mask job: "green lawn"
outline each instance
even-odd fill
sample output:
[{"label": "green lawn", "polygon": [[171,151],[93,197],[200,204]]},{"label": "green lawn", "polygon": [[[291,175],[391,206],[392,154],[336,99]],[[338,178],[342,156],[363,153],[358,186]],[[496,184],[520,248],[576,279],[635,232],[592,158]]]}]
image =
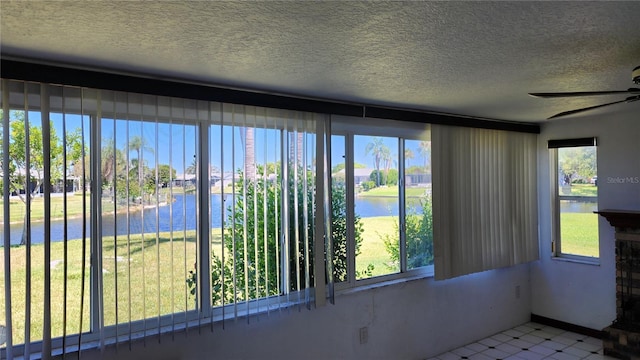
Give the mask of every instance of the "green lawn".
[{"label": "green lawn", "polygon": [[[67,199],[67,217],[81,216],[83,209],[82,194],[68,194]],[[26,206],[20,199],[16,198],[10,200],[10,222],[14,223],[18,222],[23,223]],[[44,218],[44,197],[34,197],[31,202],[31,221],[42,221]],[[51,198],[51,219],[64,218],[64,196],[55,196]],[[0,201],[0,223],[2,222],[4,212],[3,201]],[[86,210],[88,215],[90,207],[90,197],[88,193],[86,196]]]},{"label": "green lawn", "polygon": [[394,273],[399,271],[398,265],[392,263],[383,241],[381,237],[386,234],[392,235],[396,230],[397,221],[395,217],[373,217],[361,218],[364,230],[362,235],[363,239],[360,250],[360,255],[356,257],[356,271],[363,272],[369,264],[374,264],[373,276],[386,275],[384,274]]},{"label": "green lawn", "polygon": [[[399,192],[398,186],[381,186],[370,190],[358,193],[358,197],[388,197],[392,196],[397,197]],[[422,187],[406,187],[405,192],[406,197],[418,197],[424,195],[428,188]]]},{"label": "green lawn", "polygon": [[[117,323],[129,322],[129,310],[133,321],[164,314],[178,313],[194,308],[193,298],[188,293],[185,281],[196,262],[195,231],[186,231],[186,238],[183,232],[174,232],[172,240],[169,233],[160,233],[157,240],[155,234],[135,235],[103,238],[103,259],[104,317],[106,326]],[[393,217],[362,218],[364,229],[361,255],[357,257],[356,264],[358,270],[365,270],[368,264],[374,264],[373,276],[397,272],[390,260],[380,236],[394,231],[395,225]],[[24,343],[25,313],[26,246],[11,246],[10,251],[12,274],[12,311],[14,344]],[[78,333],[82,276],[82,241],[72,240],[67,243],[67,333]],[[44,292],[44,246],[39,244],[31,246],[31,341],[42,339],[42,327]],[[64,283],[64,242],[53,242],[51,246],[51,255],[52,337],[63,335]],[[213,251],[219,255],[222,246],[219,229],[214,229],[212,239]],[[85,299],[89,299],[89,252],[87,248],[85,267]],[[89,329],[89,303],[85,301],[83,311],[84,331]],[[4,313],[4,292],[0,292],[0,313]],[[4,277],[0,275],[0,289],[4,287]],[[0,268],[4,268],[4,257],[0,257]],[[118,306],[116,311],[116,296]]]},{"label": "green lawn", "polygon": [[563,253],[570,254],[593,257],[599,257],[598,217],[598,214],[588,213],[561,213],[561,249]]},{"label": "green lawn", "polygon": [[[196,262],[195,231],[187,231],[186,235],[182,232],[175,232],[172,240],[169,233],[160,233],[157,240],[155,234],[145,234],[144,241],[141,235],[103,238],[103,267],[105,321],[106,325],[116,324],[116,276],[117,272],[118,323],[129,322],[129,310],[133,321],[164,314],[178,313],[194,308],[193,298],[188,295],[185,281]],[[390,259],[381,237],[396,231],[396,219],[392,217],[370,217],[361,219],[364,229],[360,255],[356,259],[356,269],[362,273],[370,263],[374,266],[373,275],[377,276],[397,272],[399,268]],[[597,215],[585,213],[563,213],[562,218],[563,251],[586,256],[598,256]],[[14,343],[18,344],[24,341],[26,254],[26,246],[14,246],[10,248],[12,276],[12,308]],[[44,246],[34,244],[31,249],[31,296],[32,300],[31,313],[32,340],[42,339],[44,268]],[[68,272],[67,276],[68,292],[67,308],[68,324],[77,326],[80,313],[80,293],[82,277],[82,243],[78,240],[68,241]],[[51,243],[52,309],[52,336],[62,336],[63,330],[64,242]],[[213,251],[220,255],[221,243],[219,229],[213,229]],[[84,330],[88,329],[89,304],[84,302]],[[88,259],[85,265],[85,291],[88,296],[89,270]],[[0,292],[0,313],[4,313],[4,292]],[[69,327],[67,333],[77,333],[79,328]],[[0,289],[4,288],[4,277],[0,275]],[[4,258],[0,256],[0,268],[4,268]]]},{"label": "green lawn", "polygon": [[[142,235],[132,235],[128,241],[126,236],[103,238],[103,266],[105,325],[116,324],[116,273],[117,277],[118,323],[128,322],[130,309],[132,321],[164,314],[178,313],[194,308],[193,298],[188,295],[185,280],[196,263],[195,231],[186,231],[186,238],[183,232],[175,232],[172,240],[169,233],[160,233],[156,243],[156,234],[145,234],[144,241]],[[24,341],[25,306],[26,246],[14,246],[10,248],[12,281],[12,310],[14,343],[18,344]],[[80,240],[68,241],[67,284],[67,312],[68,334],[77,333],[80,313],[80,299],[82,279],[82,244]],[[42,339],[42,327],[44,292],[44,245],[31,246],[31,341]],[[64,242],[53,242],[51,246],[51,257],[52,335],[56,337],[63,335],[64,283]],[[87,249],[87,259],[85,263],[85,299],[89,299],[89,266]],[[213,229],[213,251],[219,254],[221,244],[219,232]],[[89,303],[84,302],[84,329],[88,330],[89,318]],[[0,313],[4,313],[4,290],[0,295]],[[4,289],[4,276],[0,276],[0,288]],[[4,256],[0,260],[0,268],[4,268]]]},{"label": "green lawn", "polygon": [[590,196],[594,197],[597,196],[597,186],[596,186],[592,184],[572,184],[570,188],[570,194],[565,194],[563,195],[580,196]]}]

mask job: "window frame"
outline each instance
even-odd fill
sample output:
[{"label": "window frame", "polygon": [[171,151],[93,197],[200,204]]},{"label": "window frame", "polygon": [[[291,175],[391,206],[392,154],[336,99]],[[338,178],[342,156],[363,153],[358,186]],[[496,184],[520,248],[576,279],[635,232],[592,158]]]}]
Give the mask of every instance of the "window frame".
[{"label": "window frame", "polygon": [[[561,188],[559,182],[559,149],[567,148],[588,147],[594,147],[596,151],[596,177],[597,175],[597,137],[590,137],[588,138],[581,138],[550,140],[548,142],[551,184],[550,188],[551,202],[552,231],[551,238],[551,258],[555,260],[575,262],[594,265],[600,265],[600,256],[589,256],[566,252],[562,252],[562,243],[561,228],[562,224],[561,217],[562,213],[561,208],[561,201],[566,200],[579,200],[585,196],[565,195],[561,195]],[[598,239],[598,248],[601,241],[597,228],[596,235]],[[596,194],[595,198],[596,208],[598,205],[598,195]]]},{"label": "window frame", "polygon": [[[416,278],[434,277],[434,264],[414,269],[407,269],[406,246],[406,225],[405,166],[405,140],[431,141],[430,132],[430,124],[372,118],[358,118],[342,116],[333,116],[331,134],[345,137],[345,175],[347,218],[347,280],[342,282],[335,282],[335,288],[340,294],[354,290],[363,289],[380,284]],[[354,136],[376,136],[397,138],[398,144],[398,163],[398,200],[399,212],[397,216],[400,231],[399,235],[400,257],[399,271],[393,273],[360,279],[356,279],[356,266],[354,220],[355,215],[354,152]],[[419,136],[425,133],[429,136]]]},{"label": "window frame", "polygon": [[[326,292],[324,288],[318,290],[313,283],[310,288],[292,289],[287,284],[287,266],[277,265],[283,281],[278,290],[278,294],[230,304],[214,305],[211,300],[211,255],[210,192],[210,145],[216,145],[211,138],[211,129],[216,126],[224,127],[228,125],[224,120],[210,119],[215,110],[210,102],[191,100],[178,100],[192,102],[199,111],[202,104],[207,106],[208,115],[203,118],[199,112],[192,116],[183,115],[178,118],[146,114],[142,111],[118,116],[116,112],[108,112],[99,107],[95,110],[77,113],[73,110],[49,106],[44,110],[37,104],[26,104],[24,109],[12,105],[8,100],[10,91],[5,91],[2,110],[7,110],[7,124],[12,112],[38,113],[41,119],[50,118],[55,114],[63,118],[68,114],[84,116],[89,126],[86,137],[88,150],[85,156],[88,162],[87,176],[96,180],[87,182],[90,196],[87,202],[90,211],[86,216],[92,225],[87,233],[87,263],[91,264],[87,272],[87,289],[86,306],[90,310],[82,325],[89,330],[19,343],[6,342],[0,349],[0,357],[6,357],[8,352],[15,356],[32,355],[42,353],[62,354],[66,349],[102,348],[106,345],[139,339],[220,321],[233,317],[245,317],[295,306],[303,307],[308,300]],[[103,294],[114,289],[105,289],[103,275],[104,250],[102,192],[103,183],[101,174],[103,133],[104,121],[113,122],[114,130],[118,122],[155,123],[188,125],[194,127],[196,142],[195,147],[197,163],[196,176],[196,229],[198,279],[196,300],[199,304],[194,308],[180,312],[174,311],[164,314],[148,314],[142,319],[118,322],[106,325],[104,315],[106,307]],[[316,139],[307,145],[310,152],[322,148],[320,137],[317,132],[323,120],[314,118],[323,114],[308,113],[316,124],[303,129],[278,127],[279,136],[285,136],[285,132],[313,135]],[[278,160],[283,168],[291,156],[282,140]],[[51,88],[63,90],[67,87],[42,83],[38,85],[45,96],[54,96],[49,94]],[[282,117],[296,121],[308,121],[292,117],[288,109],[284,116],[275,108],[274,125]],[[316,268],[323,265],[324,254],[313,247],[311,252],[315,258]],[[313,182],[323,181],[324,173],[316,172]],[[17,81],[25,92],[30,83]],[[255,129],[263,129],[253,124],[244,124]],[[281,246],[278,251],[282,254],[288,250]],[[176,313],[182,318],[177,321],[173,320]],[[221,108],[228,103],[215,103]],[[323,165],[319,161],[316,169],[321,169]],[[114,97],[111,101],[115,103],[121,100]],[[156,132],[154,138],[157,146],[158,136]],[[312,204],[323,204],[319,199]],[[320,247],[324,247],[322,241],[318,241]],[[287,179],[283,178],[282,183],[287,184]],[[318,214],[321,222],[324,215]],[[313,266],[306,271],[315,271]],[[145,104],[141,100],[140,109]],[[316,239],[323,239],[319,234]],[[139,95],[141,99],[147,95]]]}]

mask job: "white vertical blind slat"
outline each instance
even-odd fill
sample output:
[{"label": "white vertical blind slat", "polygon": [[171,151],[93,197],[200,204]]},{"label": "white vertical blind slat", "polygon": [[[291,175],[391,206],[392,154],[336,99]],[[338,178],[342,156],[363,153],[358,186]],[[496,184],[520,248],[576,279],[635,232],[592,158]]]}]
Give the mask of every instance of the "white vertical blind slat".
[{"label": "white vertical blind slat", "polygon": [[[10,209],[8,199],[3,198],[3,219],[4,233],[3,244],[4,266],[4,280],[5,322],[6,326],[5,333],[6,355],[8,360],[13,360],[13,336],[12,327],[13,323],[11,309],[12,309],[11,284],[11,254]],[[2,90],[3,140],[2,144],[3,148],[3,164],[8,164],[10,160],[9,155],[10,114],[9,101],[9,81],[2,78]],[[3,171],[3,196],[7,197],[10,192],[9,180],[9,171]]]}]

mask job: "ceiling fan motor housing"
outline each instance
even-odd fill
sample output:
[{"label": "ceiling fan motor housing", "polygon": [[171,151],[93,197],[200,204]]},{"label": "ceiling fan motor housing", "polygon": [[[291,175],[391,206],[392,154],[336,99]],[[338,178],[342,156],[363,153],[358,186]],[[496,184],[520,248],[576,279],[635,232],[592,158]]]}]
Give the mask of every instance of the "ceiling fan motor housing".
[{"label": "ceiling fan motor housing", "polygon": [[637,66],[632,72],[632,81],[636,84],[640,84],[640,66]]}]

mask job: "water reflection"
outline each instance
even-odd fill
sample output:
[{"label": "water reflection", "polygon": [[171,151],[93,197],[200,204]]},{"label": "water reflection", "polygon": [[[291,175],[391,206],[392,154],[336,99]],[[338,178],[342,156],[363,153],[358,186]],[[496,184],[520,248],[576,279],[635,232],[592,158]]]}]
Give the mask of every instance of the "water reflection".
[{"label": "water reflection", "polygon": [[594,198],[594,201],[574,200],[560,200],[560,211],[563,213],[592,213],[598,209],[597,204]]}]

